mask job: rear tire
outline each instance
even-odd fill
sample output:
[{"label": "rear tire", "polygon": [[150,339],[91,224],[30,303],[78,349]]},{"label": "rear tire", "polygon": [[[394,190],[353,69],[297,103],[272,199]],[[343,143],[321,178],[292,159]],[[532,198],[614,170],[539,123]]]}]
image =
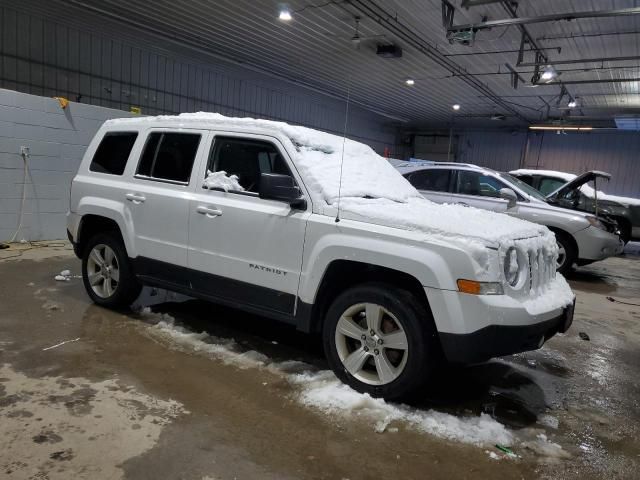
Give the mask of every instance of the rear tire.
[{"label": "rear tire", "polygon": [[111,233],[100,233],[91,238],[84,247],[82,257],[82,275],[85,288],[93,302],[104,307],[115,309],[127,307],[138,297],[142,288],[133,273],[125,247],[118,235]]},{"label": "rear tire", "polygon": [[353,287],[339,295],[329,307],[323,327],[323,340],[325,352],[330,366],[339,379],[357,391],[391,400],[409,399],[425,389],[441,362],[442,356],[436,328],[430,310],[410,292],[392,285],[372,282]]},{"label": "rear tire", "polygon": [[559,249],[559,254],[557,266],[557,271],[563,275],[565,275],[571,271],[575,262],[576,262],[578,252],[575,243],[570,235],[566,233],[558,231],[553,231],[556,237],[556,241]]}]

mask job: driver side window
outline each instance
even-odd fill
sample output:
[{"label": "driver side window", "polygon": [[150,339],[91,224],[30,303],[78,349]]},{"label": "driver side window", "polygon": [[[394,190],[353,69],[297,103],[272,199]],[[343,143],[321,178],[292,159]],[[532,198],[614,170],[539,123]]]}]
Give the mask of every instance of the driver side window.
[{"label": "driver side window", "polygon": [[210,155],[207,169],[211,172],[225,172],[228,177],[235,175],[241,188],[229,188],[233,190],[255,193],[259,193],[260,178],[262,173],[272,173],[292,176],[288,166],[277,148],[271,142],[233,137],[216,137]]}]

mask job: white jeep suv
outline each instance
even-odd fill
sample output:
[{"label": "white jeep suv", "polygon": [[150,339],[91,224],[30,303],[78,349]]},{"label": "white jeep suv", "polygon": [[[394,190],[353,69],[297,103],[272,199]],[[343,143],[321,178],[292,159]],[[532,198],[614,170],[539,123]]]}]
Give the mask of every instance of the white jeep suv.
[{"label": "white jeep suv", "polygon": [[555,333],[567,331],[573,319],[574,294],[554,267],[558,253],[554,237],[547,228],[496,213],[433,203],[423,198],[391,165],[367,146],[329,134],[272,121],[229,118],[214,114],[201,113],[107,121],[92,140],[71,186],[68,234],[82,263],[84,286],[95,304],[114,308],[128,306],[140,292],[141,285],[157,286],[234,307],[291,324],[306,332],[321,333],[328,361],[338,377],[359,391],[391,399],[405,398],[426,386],[441,361],[467,363],[538,348]]}]

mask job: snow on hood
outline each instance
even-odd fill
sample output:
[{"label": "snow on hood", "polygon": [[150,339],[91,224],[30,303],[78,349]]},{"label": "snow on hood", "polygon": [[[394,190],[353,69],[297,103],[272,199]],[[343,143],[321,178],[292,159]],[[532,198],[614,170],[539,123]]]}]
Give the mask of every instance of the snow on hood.
[{"label": "snow on hood", "polygon": [[427,199],[413,197],[404,202],[396,202],[385,199],[361,199],[355,198],[341,199],[341,217],[370,221],[374,223],[446,237],[457,237],[469,240],[487,241],[495,244],[508,243],[518,239],[544,236],[549,234],[549,230],[545,227],[500,213],[475,208],[449,204],[437,204]]},{"label": "snow on hood", "polygon": [[[577,175],[569,173],[549,170],[523,169],[519,169],[508,172],[515,175],[539,175],[555,177],[563,179],[565,182],[569,182],[577,178]],[[636,198],[619,196],[615,195],[607,194],[598,189],[597,194],[599,200],[606,200],[623,204],[630,206],[640,206],[640,199]],[[595,192],[594,188],[587,184],[580,186],[580,191],[589,198],[595,198]]]},{"label": "snow on hood", "polygon": [[214,113],[199,112],[170,116],[134,118],[110,120],[109,124],[133,124],[150,122],[169,121],[218,128],[238,127],[252,129],[271,130],[287,137],[295,149],[294,162],[312,196],[314,207],[321,213],[334,210],[340,196],[341,217],[366,221],[377,224],[451,238],[480,240],[484,243],[505,243],[520,238],[540,237],[550,233],[545,227],[497,213],[456,205],[440,205],[423,198],[415,188],[386,160],[365,144],[310,128],[290,125],[286,123],[260,119],[228,117]]}]

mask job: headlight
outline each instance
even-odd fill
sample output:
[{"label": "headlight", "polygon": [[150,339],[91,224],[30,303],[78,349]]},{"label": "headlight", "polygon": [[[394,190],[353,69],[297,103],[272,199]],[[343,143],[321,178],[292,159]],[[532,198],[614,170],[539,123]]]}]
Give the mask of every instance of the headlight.
[{"label": "headlight", "polygon": [[518,256],[517,251],[514,247],[510,247],[506,252],[503,266],[505,278],[507,282],[510,286],[514,287],[518,284],[520,273],[520,266],[518,260]]},{"label": "headlight", "polygon": [[607,231],[605,226],[597,217],[593,216],[587,216],[586,218],[589,223],[596,228]]}]

